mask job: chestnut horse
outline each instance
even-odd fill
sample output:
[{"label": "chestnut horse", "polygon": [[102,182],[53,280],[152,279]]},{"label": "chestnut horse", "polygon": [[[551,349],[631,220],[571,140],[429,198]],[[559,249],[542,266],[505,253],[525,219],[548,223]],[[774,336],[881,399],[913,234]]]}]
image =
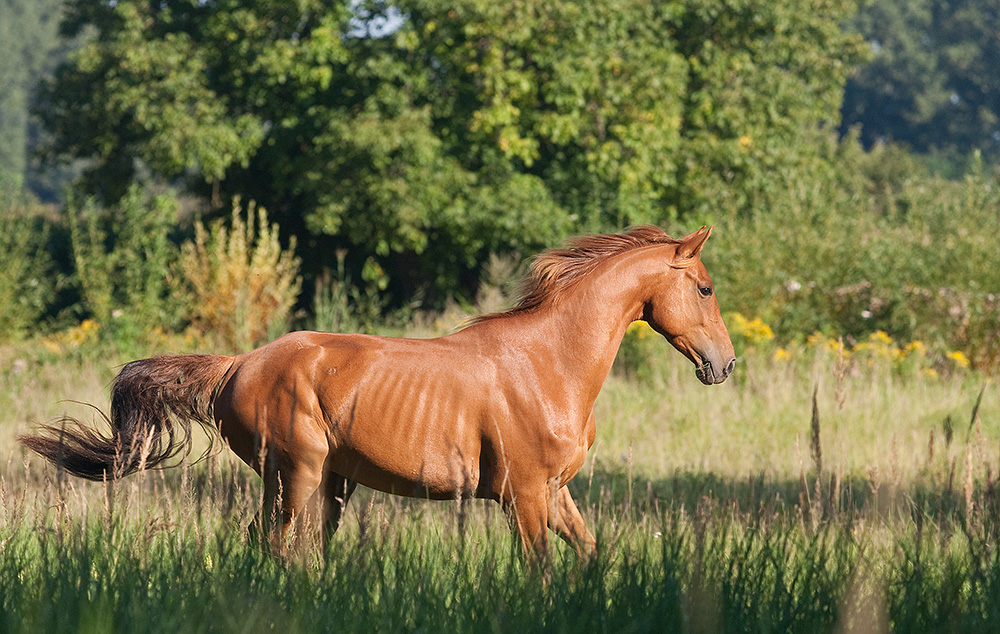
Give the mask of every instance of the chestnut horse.
[{"label": "chestnut horse", "polygon": [[623,233],[575,238],[566,248],[544,252],[535,259],[520,303],[510,311],[479,317],[463,330],[440,338],[421,340],[295,331],[247,353],[234,356],[189,355],[157,357],[128,363],[113,382],[108,437],[72,419],[41,427],[41,434],[21,437],[21,443],[77,476],[94,480],[117,478],[164,462],[187,446],[192,419],[221,435],[240,458],[263,477],[265,502],[262,514],[276,549],[283,549],[286,530],[314,494],[324,498],[324,534],[332,534],[357,483],[393,494],[435,499],[486,498],[501,503],[527,555],[548,557],[548,527],[582,553],[593,553],[597,546],[566,486],[580,468],[595,437],[594,405],[629,323],[643,318],[696,366],[696,377],[707,385],[723,382],[735,367],[734,351],[700,253],[711,228],[674,240],[657,227],[642,226]]}]

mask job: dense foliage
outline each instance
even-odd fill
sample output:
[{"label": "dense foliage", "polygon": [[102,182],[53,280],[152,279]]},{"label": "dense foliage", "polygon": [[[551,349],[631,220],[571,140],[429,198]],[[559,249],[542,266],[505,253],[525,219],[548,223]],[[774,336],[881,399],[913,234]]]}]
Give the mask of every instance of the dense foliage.
[{"label": "dense foliage", "polygon": [[[372,329],[386,311],[473,301],[495,255],[528,256],[574,232],[616,230],[630,223],[655,222],[680,235],[708,222],[719,226],[705,257],[718,282],[723,309],[765,319],[784,342],[801,341],[817,331],[859,342],[878,329],[902,340],[923,340],[940,354],[958,350],[983,369],[1000,365],[1000,267],[988,236],[997,234],[997,181],[985,154],[962,167],[963,180],[935,177],[893,146],[863,150],[868,130],[838,140],[835,129],[847,74],[866,59],[866,43],[841,27],[856,7],[847,0],[759,3],[742,0],[494,3],[469,0],[446,6],[420,0],[381,2],[90,2],[68,1],[61,36],[82,44],[43,86],[36,111],[53,135],[44,146],[48,160],[83,166],[78,186],[59,211],[24,204],[4,211],[7,271],[2,292],[16,298],[0,337],[16,340],[42,321],[63,330],[89,318],[117,341],[214,330],[227,349],[246,348],[289,326]],[[866,7],[855,25],[887,24],[875,64],[853,79],[855,86],[879,65],[890,74],[890,37],[904,37],[903,23],[945,19],[943,9],[899,13],[894,3]],[[230,248],[229,212],[239,199],[268,210],[268,238],[238,254]],[[257,290],[237,284],[269,271]],[[215,228],[214,242],[195,229],[207,222]],[[242,315],[255,315],[253,324],[222,324]]]},{"label": "dense foliage", "polygon": [[538,249],[569,233],[695,215],[743,213],[780,197],[785,178],[816,152],[811,133],[821,123],[836,123],[843,81],[860,56],[860,40],[838,28],[854,6],[846,0],[818,0],[805,12],[799,2],[535,2],[512,4],[473,0],[448,5],[417,1],[386,3],[157,2],[124,0],[109,5],[70,1],[65,34],[96,31],[45,88],[39,112],[54,136],[47,150],[52,159],[88,159],[83,185],[106,203],[115,203],[140,176],[175,182],[220,204],[236,194],[262,203],[285,230],[299,236],[308,266],[332,244],[353,248],[358,263],[370,256],[408,291],[422,285],[454,292],[489,252]]},{"label": "dense foliage", "polygon": [[43,170],[32,151],[46,135],[36,119],[30,116],[30,109],[41,78],[48,76],[76,42],[59,38],[59,27],[63,0],[4,0],[0,5],[0,122],[0,184],[23,183],[37,196],[53,196],[58,188],[64,184],[69,172],[65,170]]},{"label": "dense foliage", "polygon": [[848,82],[843,105],[843,126],[859,125],[866,146],[881,141],[892,141],[904,144],[921,153],[935,152],[951,159],[963,156],[978,148],[995,162],[1000,156],[1000,90],[996,70],[1000,57],[1000,5],[994,0],[960,0],[945,2],[926,0],[882,0],[865,5],[851,25],[868,40],[874,53],[871,63],[865,66]]}]

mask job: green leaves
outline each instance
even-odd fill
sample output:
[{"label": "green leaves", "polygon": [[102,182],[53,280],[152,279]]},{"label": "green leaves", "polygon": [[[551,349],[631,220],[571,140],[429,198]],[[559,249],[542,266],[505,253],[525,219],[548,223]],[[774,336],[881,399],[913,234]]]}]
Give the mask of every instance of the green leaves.
[{"label": "green leaves", "polygon": [[349,263],[375,257],[389,278],[412,277],[416,259],[419,283],[441,284],[449,294],[492,252],[536,251],[571,232],[614,230],[630,224],[740,213],[780,200],[788,183],[807,173],[816,156],[814,129],[836,121],[840,90],[849,68],[860,58],[861,38],[843,35],[838,25],[854,6],[843,0],[814,0],[808,12],[789,0],[766,4],[736,0],[689,2],[534,0],[514,4],[483,0],[325,3],[317,0],[191,3],[126,0],[95,8],[79,0],[71,4],[68,32],[90,25],[97,32],[48,88],[41,113],[57,137],[49,156],[93,161],[83,182],[107,201],[116,200],[138,173],[176,182],[219,203],[237,195],[264,204],[283,227],[302,238],[304,260],[317,271],[329,262],[329,243],[356,251]]},{"label": "green leaves", "polygon": [[869,40],[874,53],[872,63],[863,68],[848,84],[844,102],[844,124],[860,124],[866,145],[885,140],[900,142],[921,153],[937,153],[951,160],[952,173],[961,173],[963,159],[978,147],[992,160],[1000,155],[1000,82],[995,69],[1000,61],[997,3],[967,0],[947,2],[885,0],[866,6],[850,25]]},{"label": "green leaves", "polygon": [[81,306],[102,326],[113,327],[132,341],[156,328],[169,327],[177,322],[179,315],[176,301],[171,297],[170,272],[178,257],[177,248],[170,239],[170,233],[177,223],[177,201],[169,195],[147,196],[136,186],[132,186],[116,208],[108,210],[99,208],[90,201],[80,207],[72,200],[68,203],[68,215],[75,268],[75,282],[82,299]]}]

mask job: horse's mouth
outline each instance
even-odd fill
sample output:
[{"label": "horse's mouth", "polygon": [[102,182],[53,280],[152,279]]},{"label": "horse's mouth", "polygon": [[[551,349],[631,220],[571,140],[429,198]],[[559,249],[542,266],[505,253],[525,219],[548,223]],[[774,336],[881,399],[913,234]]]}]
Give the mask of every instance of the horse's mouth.
[{"label": "horse's mouth", "polygon": [[715,382],[714,372],[711,364],[709,361],[705,361],[702,365],[696,367],[695,373],[697,378],[705,385],[713,385]]},{"label": "horse's mouth", "polygon": [[729,360],[725,367],[721,369],[721,373],[713,366],[711,362],[706,360],[702,364],[697,365],[695,373],[697,377],[703,384],[708,385],[718,384],[724,382],[732,373],[734,369],[736,360],[734,358]]}]

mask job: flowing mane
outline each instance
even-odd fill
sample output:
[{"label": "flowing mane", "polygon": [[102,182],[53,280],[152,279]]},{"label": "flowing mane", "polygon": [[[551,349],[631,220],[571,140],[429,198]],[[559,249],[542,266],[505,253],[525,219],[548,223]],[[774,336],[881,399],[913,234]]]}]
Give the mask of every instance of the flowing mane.
[{"label": "flowing mane", "polygon": [[630,228],[621,234],[593,234],[577,237],[568,242],[566,247],[547,250],[535,257],[528,275],[522,284],[519,294],[520,299],[514,307],[505,311],[478,316],[472,319],[472,323],[531,312],[560,294],[608,258],[641,247],[663,244],[678,244],[680,241],[669,236],[660,228],[649,224]]}]

